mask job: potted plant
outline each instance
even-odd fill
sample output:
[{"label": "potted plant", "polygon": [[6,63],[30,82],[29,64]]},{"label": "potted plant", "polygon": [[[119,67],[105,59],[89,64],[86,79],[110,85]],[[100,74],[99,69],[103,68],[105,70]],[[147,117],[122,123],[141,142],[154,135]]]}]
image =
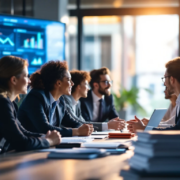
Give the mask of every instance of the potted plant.
[{"label": "potted plant", "polygon": [[[126,109],[128,106],[132,106],[133,110],[138,111],[139,111],[143,114],[145,115],[146,113],[145,109],[138,103],[138,100],[139,96],[138,98],[139,91],[140,89],[136,87],[132,87],[130,88],[132,89],[128,90],[124,88],[122,88],[120,89],[118,94],[113,93],[114,98],[114,102],[116,110],[119,112],[119,117],[123,119],[125,119],[126,115]],[[150,90],[146,89],[143,89],[150,93],[153,93]]]}]

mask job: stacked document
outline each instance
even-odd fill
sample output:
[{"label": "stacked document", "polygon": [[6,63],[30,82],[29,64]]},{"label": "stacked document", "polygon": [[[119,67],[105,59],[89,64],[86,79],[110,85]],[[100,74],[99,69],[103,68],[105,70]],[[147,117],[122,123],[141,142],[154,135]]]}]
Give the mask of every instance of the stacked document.
[{"label": "stacked document", "polygon": [[167,179],[171,179],[172,177],[176,179],[178,177],[180,180],[180,131],[151,131],[147,132],[137,132],[138,138],[137,142],[133,142],[134,147],[135,147],[134,151],[134,155],[129,161],[130,169],[128,170],[123,170],[121,171],[121,175],[126,179],[131,175],[135,175],[136,173],[136,177],[142,177],[140,176],[147,177],[153,177],[158,179],[160,178],[164,179],[166,177]]}]

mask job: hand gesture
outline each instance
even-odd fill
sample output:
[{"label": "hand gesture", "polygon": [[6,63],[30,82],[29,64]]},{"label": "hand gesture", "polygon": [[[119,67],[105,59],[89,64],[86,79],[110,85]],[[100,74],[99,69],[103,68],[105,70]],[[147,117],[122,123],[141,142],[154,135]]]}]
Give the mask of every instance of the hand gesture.
[{"label": "hand gesture", "polygon": [[50,146],[52,146],[60,144],[61,140],[61,136],[60,133],[55,130],[53,131],[48,131],[45,137],[48,142],[49,142]]}]

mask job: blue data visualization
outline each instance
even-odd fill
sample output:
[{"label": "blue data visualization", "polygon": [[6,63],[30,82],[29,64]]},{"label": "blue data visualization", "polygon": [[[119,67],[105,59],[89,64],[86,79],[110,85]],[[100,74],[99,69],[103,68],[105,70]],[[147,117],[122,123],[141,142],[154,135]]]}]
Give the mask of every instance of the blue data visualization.
[{"label": "blue data visualization", "polygon": [[40,56],[39,58],[35,58],[31,61],[31,65],[38,65],[39,66],[43,64],[42,58]]},{"label": "blue data visualization", "polygon": [[30,74],[40,68],[40,66],[50,60],[61,60],[61,61],[65,60],[65,24],[59,22],[53,21],[44,20],[28,18],[12,16],[4,15],[0,15],[0,57],[8,55],[12,55],[17,56],[23,58],[27,60],[29,65],[29,72]]},{"label": "blue data visualization", "polygon": [[3,28],[1,28],[0,31],[0,49],[10,50],[14,50],[15,43],[14,42],[14,32],[11,30]]}]

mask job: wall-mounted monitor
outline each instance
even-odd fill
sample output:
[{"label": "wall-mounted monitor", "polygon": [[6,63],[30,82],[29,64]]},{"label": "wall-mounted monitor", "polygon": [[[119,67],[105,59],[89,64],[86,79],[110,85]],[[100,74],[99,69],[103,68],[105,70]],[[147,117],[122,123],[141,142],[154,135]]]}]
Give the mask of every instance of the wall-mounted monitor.
[{"label": "wall-mounted monitor", "polygon": [[0,15],[0,57],[8,55],[12,55],[20,57],[28,60],[29,66],[29,72],[30,74],[37,70],[41,65],[50,60],[65,60],[65,24],[60,22],[45,20],[36,19],[23,17],[3,15]]}]

